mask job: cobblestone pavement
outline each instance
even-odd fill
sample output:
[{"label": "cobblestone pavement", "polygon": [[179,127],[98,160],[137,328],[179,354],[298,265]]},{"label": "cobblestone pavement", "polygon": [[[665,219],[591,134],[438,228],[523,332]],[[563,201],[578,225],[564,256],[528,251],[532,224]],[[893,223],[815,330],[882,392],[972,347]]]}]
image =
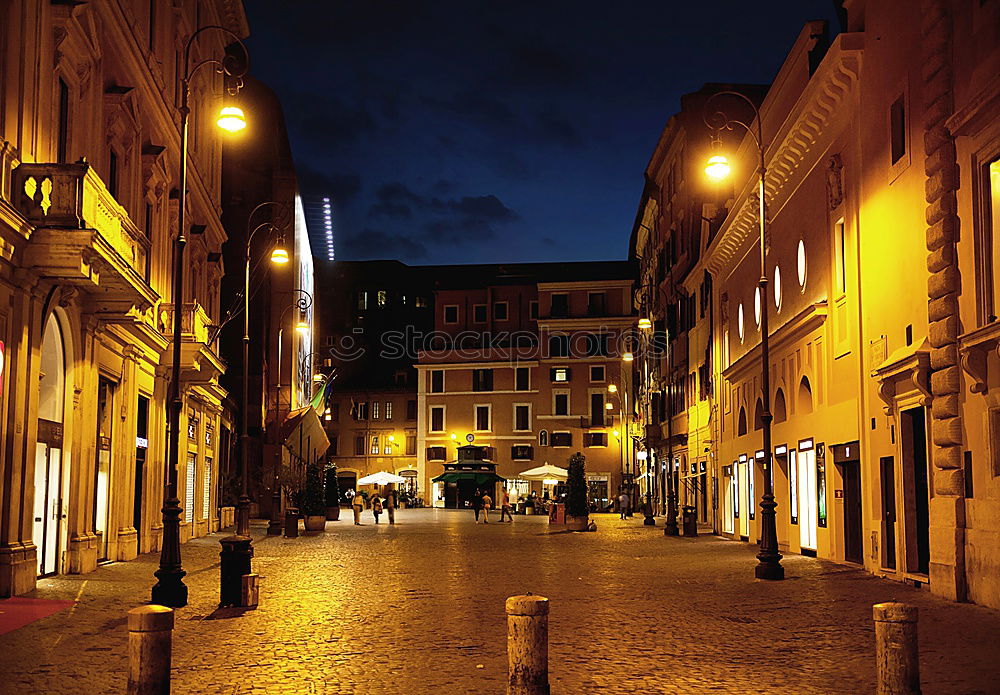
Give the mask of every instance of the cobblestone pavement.
[{"label": "cobblestone pavement", "polygon": [[[1000,693],[1000,613],[979,607],[949,603],[917,589],[876,578],[854,568],[798,556],[784,558],[788,580],[773,584],[752,579],[755,547],[707,536],[696,539],[664,538],[661,527],[643,527],[640,520],[597,516],[597,534],[550,533],[544,517],[517,517],[513,524],[474,525],[470,513],[435,510],[400,510],[396,527],[342,521],[328,523],[325,535],[256,539],[254,568],[261,576],[260,608],[239,615],[214,613],[218,592],[218,535],[183,545],[191,605],[178,611],[174,639],[174,693],[222,694],[431,693],[503,693],[506,676],[504,598],[528,591],[550,597],[550,677],[554,693],[874,693],[872,604],[890,599],[911,602],[920,607],[921,668],[925,694]],[[0,693],[123,693],[127,676],[126,611],[147,599],[157,558],[151,554],[86,575],[42,580],[34,597],[78,599],[77,605],[0,637]]]}]

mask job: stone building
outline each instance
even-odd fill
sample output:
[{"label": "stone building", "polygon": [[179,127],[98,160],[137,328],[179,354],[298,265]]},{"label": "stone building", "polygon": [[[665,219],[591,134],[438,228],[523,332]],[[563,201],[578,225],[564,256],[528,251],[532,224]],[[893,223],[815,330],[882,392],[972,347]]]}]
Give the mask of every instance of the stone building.
[{"label": "stone building", "polygon": [[[126,560],[159,547],[163,495],[166,405],[173,312],[171,241],[177,226],[177,182],[180,148],[177,107],[179,50],[197,27],[217,23],[244,37],[248,31],[241,3],[228,0],[194,3],[111,2],[53,3],[38,0],[0,1],[0,307],[0,345],[3,375],[0,420],[0,597],[30,591],[39,575],[88,572],[105,560]],[[213,531],[217,523],[217,471],[227,451],[229,426],[222,407],[225,392],[217,381],[225,366],[217,354],[213,325],[219,321],[220,249],[227,236],[219,218],[221,141],[213,124],[223,78],[206,70],[192,84],[187,262],[190,269],[180,309],[184,321],[182,447],[178,475],[184,539]],[[202,36],[194,58],[221,55],[231,40],[218,33]]]},{"label": "stone building", "polygon": [[722,132],[722,147],[732,166],[732,181],[719,189],[725,218],[681,283],[690,290],[711,277],[713,433],[710,451],[719,487],[713,510],[721,533],[748,542],[759,538],[763,410],[760,362],[760,311],[767,302],[770,318],[770,388],[777,525],[780,549],[857,564],[876,574],[924,585],[942,596],[1000,607],[1000,492],[997,359],[996,279],[994,272],[1000,164],[1000,3],[932,0],[921,3],[846,1],[842,32],[831,40],[825,24],[812,21],[803,28],[760,106],[767,173],[764,184],[768,234],[766,295],[758,293],[757,144],[739,129]]}]

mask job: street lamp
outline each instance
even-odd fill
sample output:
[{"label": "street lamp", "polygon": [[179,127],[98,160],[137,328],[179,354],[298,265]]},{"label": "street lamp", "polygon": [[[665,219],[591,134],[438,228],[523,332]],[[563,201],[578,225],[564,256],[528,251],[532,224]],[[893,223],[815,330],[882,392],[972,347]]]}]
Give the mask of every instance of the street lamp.
[{"label": "street lamp", "polygon": [[284,245],[284,234],[269,221],[253,226],[254,216],[268,206],[276,206],[280,213],[287,213],[287,208],[281,203],[270,201],[258,204],[248,215],[244,259],[243,318],[242,363],[241,425],[240,440],[240,494],[237,505],[235,534],[221,539],[222,551],[220,555],[220,606],[239,605],[242,577],[251,572],[251,559],[253,555],[252,540],[250,536],[249,519],[248,471],[249,443],[248,423],[249,401],[249,314],[251,254],[252,240],[258,231],[263,230],[268,234],[279,231],[279,237],[270,257],[274,265],[285,265],[288,255]]},{"label": "street lamp", "polygon": [[[732,130],[737,125],[743,128],[755,142],[758,152],[758,203],[760,266],[760,278],[758,282],[758,290],[762,299],[760,306],[762,398],[763,460],[763,495],[760,503],[761,513],[761,537],[755,576],[760,579],[775,580],[784,579],[784,572],[778,547],[774,494],[771,474],[772,450],[772,416],[770,409],[769,338],[767,290],[768,280],[766,261],[767,247],[765,205],[765,178],[766,174],[765,153],[760,112],[752,100],[738,92],[726,90],[716,93],[706,101],[705,123],[714,133],[713,141],[716,147],[721,146],[721,130]],[[708,106],[713,100],[724,95],[738,98],[749,105],[753,112],[756,127],[728,116],[723,110],[709,114]],[[709,159],[706,174],[713,178],[719,179],[729,175],[730,169],[728,161],[722,153],[718,152]]]},{"label": "street lamp", "polygon": [[[234,95],[242,85],[242,77],[248,69],[248,53],[246,47],[236,34],[223,26],[209,25],[196,30],[189,38],[184,49],[183,70],[180,82],[180,146],[178,230],[174,243],[173,292],[172,366],[168,397],[169,402],[167,467],[164,488],[164,504],[162,510],[162,539],[159,566],[154,575],[158,579],[151,592],[152,603],[175,608],[187,605],[188,590],[182,579],[186,574],[182,567],[180,545],[180,517],[182,512],[177,490],[177,473],[180,451],[180,417],[183,406],[180,381],[181,377],[182,309],[184,298],[184,283],[186,235],[187,150],[190,113],[190,82],[199,69],[207,65],[214,65],[225,77],[233,78],[233,87],[230,93]],[[191,49],[195,40],[207,30],[220,31],[234,39],[242,53],[242,59],[228,54],[221,59],[206,59],[191,67]],[[224,127],[231,132],[236,125],[235,120],[227,120]],[[229,116],[235,119],[236,113],[220,114],[220,126],[223,118]]]}]

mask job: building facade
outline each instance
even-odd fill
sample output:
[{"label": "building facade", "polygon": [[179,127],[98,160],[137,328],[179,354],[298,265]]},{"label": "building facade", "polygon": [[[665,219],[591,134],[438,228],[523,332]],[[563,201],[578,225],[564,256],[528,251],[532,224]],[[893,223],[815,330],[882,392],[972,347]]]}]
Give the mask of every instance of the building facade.
[{"label": "building facade", "polygon": [[[248,31],[241,3],[221,1],[167,7],[159,3],[107,2],[56,4],[32,0],[0,2],[0,305],[0,340],[3,370],[0,428],[0,597],[31,591],[38,576],[92,571],[100,561],[126,560],[158,548],[161,531],[171,327],[176,306],[171,282],[172,239],[177,227],[180,138],[175,98],[178,88],[178,51],[198,26],[217,23],[244,37]],[[213,531],[218,522],[218,469],[226,455],[229,436],[218,377],[225,367],[218,355],[212,326],[219,320],[220,249],[227,236],[219,217],[221,141],[213,126],[213,105],[223,88],[220,76],[206,71],[193,83],[188,202],[191,225],[186,257],[190,271],[179,310],[183,312],[183,432],[178,481],[182,508],[181,540]],[[222,54],[230,40],[215,34],[200,40],[194,57]]]},{"label": "building facade", "polygon": [[[768,473],[774,483],[780,549],[860,565],[873,573],[922,585],[953,599],[1000,607],[1000,509],[997,417],[995,277],[1000,105],[996,75],[1000,66],[999,3],[927,0],[916,13],[911,3],[846,1],[843,31],[830,41],[824,23],[807,23],[760,104],[766,172],[764,183],[768,284],[759,292],[757,143],[740,129],[722,132],[721,150],[702,149],[700,159],[723,150],[731,163],[733,179],[718,189],[722,220],[714,234],[699,240],[699,255],[680,282],[689,293],[711,278],[707,291],[711,372],[709,462],[718,483],[711,496],[715,525],[723,535],[751,542],[760,538],[758,502]],[[761,313],[766,302],[770,319],[770,412],[763,408],[760,347]],[[774,465],[765,471],[761,430],[771,415]],[[701,331],[702,311],[688,335]],[[689,366],[695,353],[689,336]]]}]

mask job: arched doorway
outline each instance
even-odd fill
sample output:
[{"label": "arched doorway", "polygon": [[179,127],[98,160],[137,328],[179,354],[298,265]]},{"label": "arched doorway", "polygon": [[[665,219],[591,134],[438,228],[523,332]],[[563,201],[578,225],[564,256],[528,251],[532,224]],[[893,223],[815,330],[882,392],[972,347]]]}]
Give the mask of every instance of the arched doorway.
[{"label": "arched doorway", "polygon": [[50,315],[45,325],[42,344],[39,376],[38,429],[35,463],[35,491],[32,539],[37,549],[37,575],[44,576],[57,573],[62,552],[62,528],[65,517],[62,491],[64,487],[63,460],[63,430],[66,394],[66,358],[62,330],[55,315]]}]

